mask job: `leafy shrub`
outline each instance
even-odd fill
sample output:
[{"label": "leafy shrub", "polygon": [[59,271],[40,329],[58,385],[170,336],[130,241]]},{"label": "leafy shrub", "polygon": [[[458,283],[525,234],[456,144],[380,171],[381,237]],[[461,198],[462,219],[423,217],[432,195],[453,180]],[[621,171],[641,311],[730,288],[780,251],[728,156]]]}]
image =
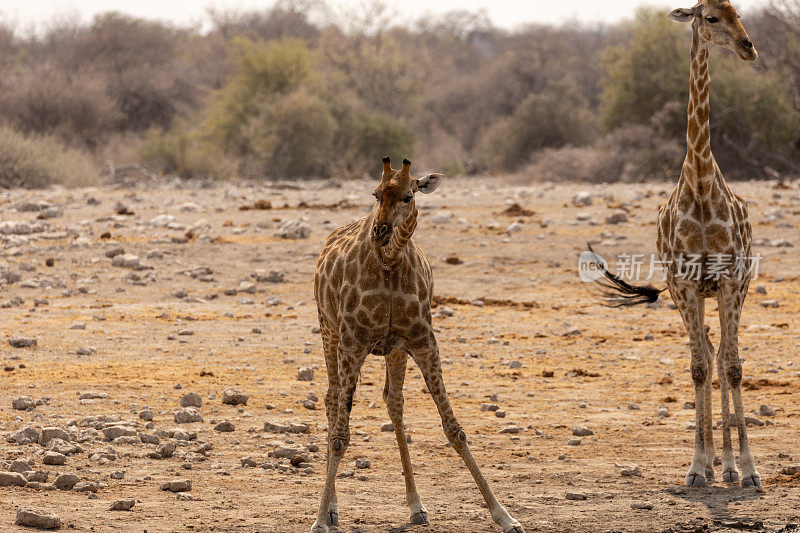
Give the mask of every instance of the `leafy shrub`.
[{"label": "leafy shrub", "polygon": [[605,77],[603,81],[600,110],[605,127],[609,130],[625,124],[648,124],[652,116],[670,101],[686,101],[688,93],[690,39],[685,26],[668,19],[665,11],[641,9],[637,12],[630,43],[622,44],[608,49],[605,60]]},{"label": "leafy shrub", "polygon": [[587,103],[573,85],[566,83],[550,85],[544,92],[528,96],[511,116],[500,120],[487,130],[482,142],[481,150],[483,160],[487,162],[490,168],[504,170],[513,170],[529,162],[532,156],[538,151],[545,148],[555,148],[567,145],[581,145],[587,143],[593,136],[596,130],[596,123]]},{"label": "leafy shrub", "polygon": [[383,112],[360,109],[354,105],[344,105],[333,101],[332,109],[338,125],[333,149],[336,169],[346,173],[369,173],[376,168],[381,157],[388,156],[394,161],[400,161],[405,157],[414,158],[414,138],[409,128],[403,121]]},{"label": "leafy shrub", "polygon": [[226,170],[225,159],[221,153],[210,143],[204,141],[197,132],[178,126],[167,132],[155,129],[149,131],[141,148],[140,156],[144,163],[162,174],[173,174],[185,178],[215,176]]},{"label": "leafy shrub", "polygon": [[325,102],[302,89],[261,104],[258,109],[257,115],[248,121],[246,133],[252,152],[248,158],[248,174],[259,174],[282,178],[289,177],[325,176],[329,170],[329,163],[325,160],[331,155],[331,146],[336,124]]},{"label": "leafy shrub", "polygon": [[96,172],[87,156],[79,151],[65,146],[52,136],[31,135],[27,136],[3,125],[0,129],[0,187],[5,188],[17,187],[42,188],[57,183],[70,186],[86,185],[94,182],[97,176]]},{"label": "leafy shrub", "polygon": [[239,56],[238,69],[231,82],[217,93],[208,111],[206,126],[209,136],[226,151],[238,156],[250,156],[253,151],[252,140],[248,135],[249,122],[261,113],[261,108],[271,100],[280,95],[284,95],[298,88],[309,78],[311,71],[311,55],[304,42],[294,39],[290,39],[265,43],[258,43],[240,38],[235,43]]}]

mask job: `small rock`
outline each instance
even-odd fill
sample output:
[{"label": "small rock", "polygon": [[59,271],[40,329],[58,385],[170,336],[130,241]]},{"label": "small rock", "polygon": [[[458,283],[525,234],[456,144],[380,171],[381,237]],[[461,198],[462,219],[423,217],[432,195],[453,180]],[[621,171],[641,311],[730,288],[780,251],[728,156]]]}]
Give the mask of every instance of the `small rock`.
[{"label": "small rock", "polygon": [[76,475],[72,473],[65,473],[67,474],[62,474],[56,477],[53,484],[60,490],[69,491],[67,490],[72,490],[75,485],[80,482],[80,478]]},{"label": "small rock", "polygon": [[582,501],[587,500],[587,496],[584,493],[568,492],[566,494],[566,499],[569,500]]},{"label": "small rock", "polygon": [[49,451],[45,453],[42,462],[46,465],[64,465],[66,462],[66,456],[60,453]]},{"label": "small rock", "polygon": [[392,432],[394,431],[394,427],[392,423],[388,422],[383,424],[382,423],[381,428],[380,428],[382,432]]},{"label": "small rock", "polygon": [[214,428],[215,431],[222,432],[232,432],[236,430],[234,424],[229,421],[225,420],[217,424]]},{"label": "small rock", "polygon": [[13,460],[8,470],[12,472],[24,474],[31,471],[31,465],[28,460],[21,459]]},{"label": "small rock", "polygon": [[642,477],[641,469],[636,465],[634,464],[622,469],[620,473],[622,477]]},{"label": "small rock", "polygon": [[519,429],[516,425],[512,424],[500,430],[500,434],[517,434],[519,433]]},{"label": "small rock", "polygon": [[116,267],[125,268],[137,269],[140,265],[140,258],[133,254],[127,253],[115,255],[112,260],[112,266]]},{"label": "small rock", "polygon": [[297,380],[302,381],[313,381],[314,372],[313,368],[307,367],[301,367],[297,372]]},{"label": "small rock", "polygon": [[573,426],[572,435],[580,437],[594,435],[594,433],[591,429],[581,426],[575,426],[574,428]]},{"label": "small rock", "polygon": [[275,234],[275,236],[285,239],[305,239],[309,237],[311,232],[310,226],[306,222],[299,220],[290,220],[283,223]]},{"label": "small rock", "polygon": [[192,482],[188,478],[183,480],[174,480],[163,483],[160,487],[162,491],[179,492],[186,492],[191,490],[192,486]]},{"label": "small rock", "polygon": [[126,511],[131,510],[134,506],[137,501],[133,498],[123,499],[117,500],[110,505],[109,510],[114,511]]},{"label": "small rock", "polygon": [[39,444],[43,446],[47,445],[52,439],[60,439],[66,442],[70,442],[73,438],[71,434],[65,430],[61,428],[55,427],[47,427],[42,429],[39,438]]},{"label": "small rock", "polygon": [[22,507],[18,510],[14,524],[19,526],[30,527],[38,529],[59,529],[62,524],[61,520],[55,513],[38,508]]},{"label": "small rock", "polygon": [[197,409],[193,407],[186,407],[188,408],[181,409],[175,412],[174,417],[175,422],[179,424],[203,422],[203,417]]},{"label": "small rock", "polygon": [[139,418],[146,421],[152,421],[154,417],[154,412],[150,409],[143,409],[139,414]]},{"label": "small rock", "polygon": [[369,459],[363,458],[357,458],[355,461],[355,467],[358,469],[367,469],[371,468],[371,463]]},{"label": "small rock", "polygon": [[222,403],[229,405],[246,405],[249,398],[249,395],[235,388],[231,388],[224,391],[222,397]]},{"label": "small rock", "polygon": [[15,486],[23,487],[27,484],[27,480],[21,473],[13,472],[4,472],[0,471],[0,487]]},{"label": "small rock", "polygon": [[578,446],[582,444],[582,440],[583,439],[579,438],[568,439],[568,445],[573,446]]},{"label": "small rock", "polygon": [[37,345],[37,339],[32,337],[10,337],[8,340],[8,344],[15,348],[23,348],[32,347]]},{"label": "small rock", "polygon": [[176,499],[179,501],[194,501],[195,498],[189,493],[183,492],[178,492],[176,495]]},{"label": "small rock", "polygon": [[310,432],[310,428],[308,424],[299,423],[277,424],[268,421],[264,423],[264,430],[268,432],[277,433],[305,434]]},{"label": "small rock", "polygon": [[790,465],[783,468],[780,473],[783,475],[786,475],[793,476],[797,474],[800,474],[800,464],[796,465]]},{"label": "small rock", "polygon": [[778,301],[774,299],[769,299],[767,300],[763,300],[760,304],[762,307],[767,308],[778,308],[779,306]]},{"label": "small rock", "polygon": [[653,508],[653,504],[649,502],[635,502],[631,504],[631,508],[637,510],[652,510]]},{"label": "small rock", "polygon": [[769,417],[775,416],[775,412],[769,405],[763,404],[762,404],[759,409],[759,414],[762,416],[771,416]]},{"label": "small rock", "polygon": [[199,394],[192,392],[185,395],[181,398],[180,403],[181,407],[194,407],[198,408],[202,406],[202,399]]},{"label": "small rock", "polygon": [[12,400],[12,408],[15,410],[25,410],[32,409],[36,407],[36,401],[29,396],[24,396]]},{"label": "small rock", "polygon": [[73,490],[77,492],[88,492],[95,493],[98,491],[99,487],[97,483],[88,481],[81,481],[73,486]]},{"label": "small rock", "polygon": [[607,224],[617,224],[624,223],[628,221],[628,215],[623,211],[617,211],[608,216],[605,220]]}]

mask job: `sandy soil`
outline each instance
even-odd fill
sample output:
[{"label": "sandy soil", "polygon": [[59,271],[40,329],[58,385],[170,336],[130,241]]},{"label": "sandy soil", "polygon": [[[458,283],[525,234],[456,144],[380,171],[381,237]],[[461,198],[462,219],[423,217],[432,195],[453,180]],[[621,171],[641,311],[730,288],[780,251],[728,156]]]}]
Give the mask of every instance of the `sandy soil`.
[{"label": "sandy soil", "polygon": [[[0,220],[44,223],[45,232],[2,236],[2,264],[22,279],[0,287],[0,301],[24,300],[1,310],[0,434],[10,434],[25,425],[67,427],[86,451],[70,456],[64,466],[42,466],[43,446],[0,442],[1,460],[34,459],[34,470],[75,473],[83,480],[102,482],[97,493],[0,487],[0,530],[10,532],[19,506],[38,506],[58,513],[68,531],[308,531],[314,519],[323,482],[326,417],[322,400],[311,411],[300,403],[310,394],[324,398],[326,377],[311,287],[317,251],[330,230],[364,215],[371,205],[372,182],[308,183],[299,188],[234,186],[0,192]],[[765,491],[715,485],[694,491],[681,488],[692,452],[694,411],[683,406],[693,400],[687,341],[678,313],[668,305],[617,312],[600,307],[577,275],[577,256],[589,239],[606,255],[654,252],[656,206],[665,201],[670,185],[511,185],[500,179],[447,180],[436,194],[419,199],[421,218],[415,237],[433,263],[437,294],[454,315],[435,317],[450,397],[477,459],[498,497],[530,531],[792,531],[800,521],[800,479],[780,473],[785,466],[800,463],[798,444],[800,371],[797,362],[800,270],[795,247],[775,246],[780,238],[799,246],[800,190],[771,183],[732,184],[749,202],[762,269],[745,305],[740,340],[747,389],[744,394],[746,412],[767,424],[748,428]],[[368,458],[372,466],[337,480],[342,531],[497,532],[472,480],[443,435],[437,413],[417,369],[410,365],[406,386],[406,418],[418,487],[432,519],[429,528],[410,527],[394,434],[380,431],[388,419],[382,400],[383,360],[373,355],[364,366],[351,421],[353,436],[342,470],[353,470],[356,457]],[[148,434],[178,426],[172,418],[182,396],[192,391],[201,395],[204,422],[180,425],[198,438],[180,444],[172,459],[148,459],[155,444],[117,444],[90,437],[80,420],[93,415],[120,415],[122,422]],[[308,452],[311,467],[294,468],[269,453],[280,447],[317,448],[324,451]],[[312,231],[308,239],[286,240],[273,235],[284,221],[306,218]],[[115,267],[105,253],[120,245],[152,270]],[[308,422],[309,434],[288,435],[264,431],[264,422]],[[62,215],[37,222],[38,212],[16,210],[24,203],[43,201],[63,208]],[[193,501],[179,501],[160,484],[171,479],[191,479]],[[250,395],[246,407],[221,404],[222,390],[235,386]],[[283,283],[258,282],[250,275],[260,269],[284,272]],[[31,411],[12,410],[12,400],[24,395],[43,402]],[[108,510],[111,501],[132,497],[138,501],[130,512]],[[36,337],[35,348],[11,348],[7,337]],[[569,445],[575,425],[594,431],[577,445]],[[596,196],[591,206],[575,206],[572,199],[581,190]],[[709,302],[712,341],[719,341],[715,302]],[[171,227],[155,227],[149,222],[162,213],[176,217]],[[270,199],[271,210],[239,210],[243,204]],[[109,462],[89,459],[111,445],[117,458]],[[314,381],[297,381],[299,367],[314,367]],[[137,415],[146,405],[156,413],[151,428]],[[626,210],[628,222],[607,225],[606,216]],[[230,294],[243,282],[255,282],[255,293]],[[225,434],[213,429],[222,420],[232,421],[236,430]],[[498,404],[506,418],[479,409],[486,402]],[[637,464],[642,476],[622,477],[621,469]],[[108,398],[79,400],[85,391],[105,392]],[[504,214],[514,201],[531,213]],[[758,415],[761,403],[773,407],[775,416]],[[566,500],[566,492],[584,493],[586,501]],[[432,222],[444,210],[453,214],[448,222]],[[521,428],[518,434],[500,434],[511,423]],[[118,201],[135,214],[116,215]],[[633,503],[649,503],[653,509],[632,510]],[[656,416],[662,404],[670,410],[666,419]],[[204,456],[196,450],[205,442],[213,446]],[[510,233],[505,229],[518,220],[522,230]],[[245,456],[253,459],[257,467],[240,466]],[[779,307],[760,305],[773,298]]]}]

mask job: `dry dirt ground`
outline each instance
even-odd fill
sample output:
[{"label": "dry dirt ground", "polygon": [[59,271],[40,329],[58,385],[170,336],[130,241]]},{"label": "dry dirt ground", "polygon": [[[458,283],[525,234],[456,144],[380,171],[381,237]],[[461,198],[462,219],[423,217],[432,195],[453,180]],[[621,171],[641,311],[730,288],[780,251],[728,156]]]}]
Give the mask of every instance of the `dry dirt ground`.
[{"label": "dry dirt ground", "polygon": [[[59,514],[66,531],[232,531],[305,532],[314,520],[323,482],[326,419],[323,401],[327,382],[312,291],[316,255],[329,231],[364,215],[371,205],[373,182],[307,183],[301,186],[167,185],[146,189],[13,190],[0,193],[0,221],[24,221],[33,234],[0,236],[2,275],[8,281],[1,286],[0,434],[8,436],[24,426],[66,428],[84,451],[68,456],[65,466],[43,466],[44,446],[0,441],[3,471],[16,459],[32,460],[32,470],[49,472],[48,483],[67,471],[100,485],[97,493],[13,487],[0,487],[0,531],[12,531],[19,506],[41,507]],[[743,312],[740,342],[746,383],[745,410],[764,425],[749,427],[751,443],[764,484],[764,493],[718,483],[696,491],[681,488],[692,452],[694,410],[687,341],[678,313],[668,305],[617,312],[599,306],[576,274],[577,256],[590,239],[604,255],[654,252],[656,208],[671,190],[671,185],[514,185],[500,179],[451,179],[434,194],[419,199],[420,220],[415,237],[433,263],[437,297],[453,314],[436,309],[435,321],[449,394],[477,459],[498,497],[529,531],[794,531],[800,521],[800,479],[780,472],[798,462],[800,367],[797,363],[800,273],[797,257],[800,198],[798,183],[734,183],[734,190],[748,200],[761,264]],[[400,463],[393,434],[380,431],[388,419],[382,400],[383,359],[371,355],[364,367],[351,419],[352,439],[337,483],[342,531],[497,532],[474,483],[443,435],[437,413],[417,369],[410,364],[405,390],[411,456],[420,492],[432,518],[429,528],[409,526]],[[172,459],[149,459],[156,444],[108,442],[87,424],[100,428],[119,425],[172,442],[163,432],[179,427],[196,439],[179,443]],[[200,394],[202,422],[176,425],[174,414],[184,393]],[[311,236],[293,241],[274,236],[283,222],[306,219]],[[192,501],[182,501],[159,486],[173,479],[190,479]],[[113,265],[107,253],[118,247],[139,257],[140,270]],[[273,452],[289,447],[306,453],[309,466],[294,467]],[[306,435],[265,431],[264,423],[308,423]],[[222,404],[222,391],[233,386],[250,395],[246,407]],[[27,395],[40,404],[31,410],[12,410],[12,400]],[[131,511],[109,511],[110,503],[121,498],[137,499]],[[284,273],[284,282],[257,281],[255,271]],[[10,337],[36,337],[35,347],[12,348]],[[711,337],[719,341],[715,302],[709,302]],[[270,200],[272,210],[239,210],[259,199]],[[314,367],[313,382],[297,380],[299,367]],[[594,431],[570,446],[576,425]],[[592,205],[574,205],[580,190],[593,197]],[[609,225],[607,216],[626,211],[628,221]],[[137,416],[147,406],[155,412],[152,425]],[[622,469],[638,464],[642,476],[622,476]],[[495,403],[506,417],[480,409],[483,403]],[[234,423],[234,432],[214,431],[223,419]],[[106,398],[79,399],[87,390],[108,394]],[[354,469],[357,457],[370,460],[370,469]],[[301,403],[311,394],[319,398],[312,410]],[[4,232],[26,231],[25,225],[6,224]],[[758,414],[763,403],[775,410],[774,417]],[[585,494],[584,501],[567,500],[566,492]],[[504,212],[514,202],[530,212]],[[719,396],[714,392],[715,419],[719,418]],[[519,433],[500,433],[512,423]],[[657,416],[662,404],[670,415]],[[506,231],[517,220],[519,231]]]}]

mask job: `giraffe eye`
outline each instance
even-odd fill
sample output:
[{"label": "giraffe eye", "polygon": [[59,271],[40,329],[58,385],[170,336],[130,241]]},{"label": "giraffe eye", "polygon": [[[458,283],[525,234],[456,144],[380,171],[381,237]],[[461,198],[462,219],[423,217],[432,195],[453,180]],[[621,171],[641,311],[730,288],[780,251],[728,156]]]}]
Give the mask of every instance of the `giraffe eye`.
[{"label": "giraffe eye", "polygon": [[409,203],[412,200],[413,196],[411,195],[407,195],[403,198],[403,202],[405,203]]},{"label": "giraffe eye", "polygon": [[714,16],[705,17],[707,18],[705,19],[710,23],[715,23],[719,21],[719,18],[718,18]]},{"label": "giraffe eye", "polygon": [[377,191],[373,193],[373,196],[377,199],[375,200],[380,201],[380,196],[378,192]]}]

